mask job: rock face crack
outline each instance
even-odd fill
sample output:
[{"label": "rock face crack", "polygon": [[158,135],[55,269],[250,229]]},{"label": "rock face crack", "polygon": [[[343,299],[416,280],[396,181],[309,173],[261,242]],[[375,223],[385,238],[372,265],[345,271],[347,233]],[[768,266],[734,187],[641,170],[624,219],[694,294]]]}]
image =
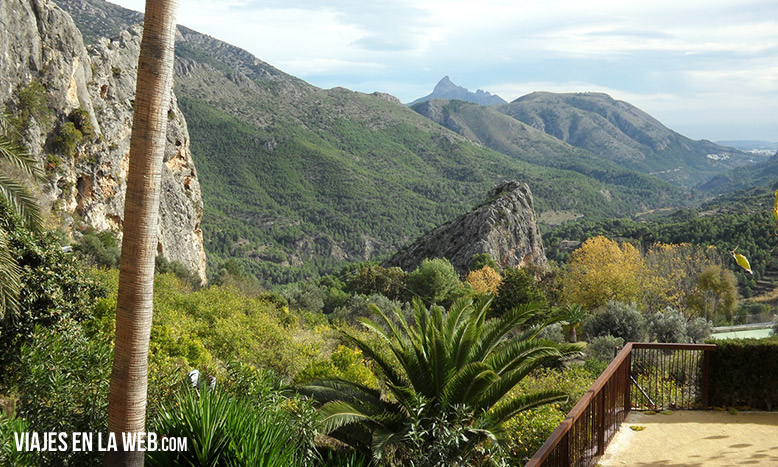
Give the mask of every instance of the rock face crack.
[{"label": "rock face crack", "polygon": [[489,253],[502,268],[520,267],[531,263],[543,268],[548,265],[534,211],[532,194],[527,184],[514,181],[506,181],[493,188],[489,193],[486,202],[459,218],[433,229],[408,246],[399,251],[386,262],[386,266],[398,266],[407,271],[415,270],[424,259],[445,258],[449,260],[460,275],[465,275],[468,271],[469,264],[474,254]]}]

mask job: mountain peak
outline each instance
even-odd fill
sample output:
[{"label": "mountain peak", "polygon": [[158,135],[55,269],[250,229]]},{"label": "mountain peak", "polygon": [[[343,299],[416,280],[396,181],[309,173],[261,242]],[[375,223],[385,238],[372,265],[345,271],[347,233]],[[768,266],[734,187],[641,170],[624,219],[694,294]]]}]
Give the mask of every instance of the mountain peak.
[{"label": "mountain peak", "polygon": [[479,89],[474,93],[465,88],[457,85],[451,81],[450,77],[446,74],[437,84],[434,88],[433,92],[427,96],[418,99],[410,103],[411,106],[416,104],[434,99],[458,100],[488,106],[508,103],[500,97]]}]

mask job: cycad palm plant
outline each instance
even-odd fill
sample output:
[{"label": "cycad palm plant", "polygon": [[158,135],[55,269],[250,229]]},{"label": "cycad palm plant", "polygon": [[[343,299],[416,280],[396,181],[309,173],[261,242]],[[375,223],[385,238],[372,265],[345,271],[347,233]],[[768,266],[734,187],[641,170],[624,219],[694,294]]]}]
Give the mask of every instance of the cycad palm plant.
[{"label": "cycad palm plant", "polygon": [[562,391],[545,391],[508,398],[512,389],[533,370],[544,363],[580,351],[580,347],[535,339],[537,334],[548,323],[523,329],[525,324],[538,315],[539,307],[533,304],[522,305],[498,318],[486,319],[491,296],[474,303],[471,299],[459,299],[446,313],[438,306],[429,310],[419,302],[414,303],[413,321],[409,324],[398,309],[391,318],[374,307],[389,332],[369,319],[362,320],[375,338],[365,338],[346,332],[346,338],[376,363],[383,378],[385,392],[343,380],[331,379],[314,382],[303,389],[322,403],[323,431],[359,450],[372,453],[373,459],[417,465],[439,465],[472,464],[478,451],[486,442],[497,448],[505,439],[504,424],[519,412],[567,398]]},{"label": "cycad palm plant", "polygon": [[[12,130],[5,115],[0,113],[0,203],[5,204],[10,211],[20,217],[27,227],[33,230],[40,230],[42,226],[41,214],[35,198],[20,179],[19,175],[38,180],[43,178],[42,172],[35,159],[22,145],[16,143],[11,136]],[[15,260],[10,252],[6,232],[0,228],[0,317],[7,316],[18,308],[19,303],[20,279],[20,271]]]}]

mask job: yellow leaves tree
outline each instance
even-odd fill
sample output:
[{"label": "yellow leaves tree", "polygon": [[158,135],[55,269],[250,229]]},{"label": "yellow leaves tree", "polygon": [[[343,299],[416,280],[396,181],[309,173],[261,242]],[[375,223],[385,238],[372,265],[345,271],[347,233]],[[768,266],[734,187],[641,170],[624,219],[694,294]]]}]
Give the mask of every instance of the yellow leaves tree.
[{"label": "yellow leaves tree", "polygon": [[481,268],[470,272],[466,278],[466,282],[472,286],[473,290],[479,293],[487,293],[496,294],[502,279],[499,273],[490,266],[486,265]]},{"label": "yellow leaves tree", "polygon": [[639,251],[629,243],[620,244],[603,236],[587,239],[578,249],[573,252],[568,262],[568,272],[563,280],[563,296],[566,302],[579,304],[588,309],[593,309],[604,305],[609,300],[625,302],[641,302],[644,281],[647,277],[647,270],[645,262]]},{"label": "yellow leaves tree", "polygon": [[698,277],[702,271],[711,266],[721,264],[721,254],[716,248],[711,246],[706,249],[686,243],[680,244],[673,244],[657,243],[650,248],[646,255],[646,264],[649,271],[649,276],[645,283],[644,301],[647,308],[654,310],[661,310],[668,306],[672,307],[686,314],[690,314],[689,307],[696,307],[696,295],[698,295]]}]

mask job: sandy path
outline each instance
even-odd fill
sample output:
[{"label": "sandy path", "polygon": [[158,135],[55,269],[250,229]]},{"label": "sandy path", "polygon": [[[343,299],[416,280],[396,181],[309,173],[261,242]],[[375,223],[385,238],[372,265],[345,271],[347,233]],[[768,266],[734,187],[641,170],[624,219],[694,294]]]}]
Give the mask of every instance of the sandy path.
[{"label": "sandy path", "polygon": [[[709,411],[676,411],[669,415],[647,415],[640,412],[631,412],[619,431],[612,440],[600,462],[604,466],[643,466],[648,465],[671,466],[778,465],[778,412],[741,412],[733,416],[729,412]],[[641,431],[632,431],[631,425],[646,427]]]}]

